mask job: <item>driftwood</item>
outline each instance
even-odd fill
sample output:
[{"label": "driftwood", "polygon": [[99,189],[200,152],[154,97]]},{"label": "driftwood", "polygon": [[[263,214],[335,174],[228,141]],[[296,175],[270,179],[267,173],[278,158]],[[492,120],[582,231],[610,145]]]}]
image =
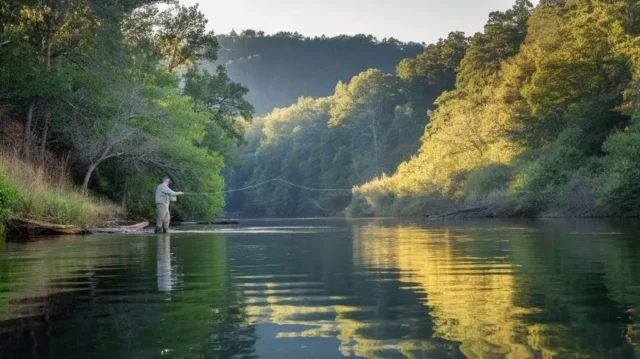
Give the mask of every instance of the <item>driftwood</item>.
[{"label": "driftwood", "polygon": [[95,228],[87,229],[71,225],[63,225],[41,222],[33,220],[13,217],[7,221],[7,234],[11,237],[27,237],[51,235],[77,235],[97,233],[127,233],[142,232],[145,228],[149,226],[149,222],[145,221],[131,225],[112,228]]},{"label": "driftwood", "polygon": [[47,235],[73,235],[86,234],[87,232],[85,229],[71,225],[63,225],[47,223],[37,221],[28,219],[12,217],[7,222],[7,234],[12,237],[19,236],[25,236],[29,237]]},{"label": "driftwood", "polygon": [[94,228],[88,229],[88,233],[107,233],[111,234],[140,232],[150,225],[148,221],[144,221],[133,225],[117,227],[113,228]]},{"label": "driftwood", "polygon": [[482,213],[489,208],[486,206],[481,206],[477,207],[469,208],[448,212],[442,214],[434,215],[426,215],[424,216],[430,219],[437,219],[453,217],[490,217],[486,213]]}]

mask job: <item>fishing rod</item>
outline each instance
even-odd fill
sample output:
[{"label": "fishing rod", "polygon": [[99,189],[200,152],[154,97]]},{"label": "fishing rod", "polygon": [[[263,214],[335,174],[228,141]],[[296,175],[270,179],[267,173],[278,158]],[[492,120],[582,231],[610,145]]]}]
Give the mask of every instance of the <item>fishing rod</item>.
[{"label": "fishing rod", "polygon": [[281,182],[289,185],[295,187],[300,188],[306,190],[320,192],[351,192],[353,189],[324,189],[312,188],[292,183],[288,181],[278,178],[274,178],[269,180],[265,181],[252,185],[237,189],[227,190],[215,192],[199,193],[188,192],[184,192],[185,195],[208,195],[230,193],[237,192],[262,186],[268,183],[275,182]]}]

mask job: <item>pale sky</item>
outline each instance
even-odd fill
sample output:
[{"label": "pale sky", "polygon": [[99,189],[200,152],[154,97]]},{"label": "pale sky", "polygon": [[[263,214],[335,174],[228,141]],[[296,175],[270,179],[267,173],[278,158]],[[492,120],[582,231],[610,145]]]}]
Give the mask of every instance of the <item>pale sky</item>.
[{"label": "pale sky", "polygon": [[245,29],[261,30],[270,35],[279,31],[295,31],[310,37],[323,35],[332,36],[343,34],[352,35],[360,33],[371,34],[378,38],[393,37],[402,41],[410,41],[431,43],[455,30],[463,31],[470,35],[482,30],[490,12],[497,10],[503,11],[513,6],[516,0],[349,0],[180,0],[185,6],[200,2],[200,8],[206,15],[209,20],[209,27],[218,34],[227,33],[234,29],[239,33]]}]

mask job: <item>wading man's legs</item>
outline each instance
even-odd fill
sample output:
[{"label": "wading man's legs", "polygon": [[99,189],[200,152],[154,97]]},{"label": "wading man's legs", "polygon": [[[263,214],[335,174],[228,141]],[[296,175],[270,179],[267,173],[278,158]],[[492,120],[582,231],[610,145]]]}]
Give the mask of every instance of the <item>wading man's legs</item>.
[{"label": "wading man's legs", "polygon": [[158,212],[156,227],[156,233],[167,232],[169,227],[170,221],[170,215],[169,208],[168,204],[157,204]]}]

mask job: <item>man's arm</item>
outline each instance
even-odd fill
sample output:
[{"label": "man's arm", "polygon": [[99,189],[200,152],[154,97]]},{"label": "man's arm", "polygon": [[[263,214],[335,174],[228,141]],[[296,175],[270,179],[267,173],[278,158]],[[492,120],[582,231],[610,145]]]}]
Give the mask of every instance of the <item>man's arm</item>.
[{"label": "man's arm", "polygon": [[177,193],[171,190],[168,186],[164,185],[163,184],[160,188],[160,191],[164,194],[170,197],[174,197],[177,196]]},{"label": "man's arm", "polygon": [[175,192],[171,190],[168,186],[163,185],[161,188],[161,192],[168,196],[173,197],[175,197],[179,195],[183,195],[185,193],[181,192]]}]

